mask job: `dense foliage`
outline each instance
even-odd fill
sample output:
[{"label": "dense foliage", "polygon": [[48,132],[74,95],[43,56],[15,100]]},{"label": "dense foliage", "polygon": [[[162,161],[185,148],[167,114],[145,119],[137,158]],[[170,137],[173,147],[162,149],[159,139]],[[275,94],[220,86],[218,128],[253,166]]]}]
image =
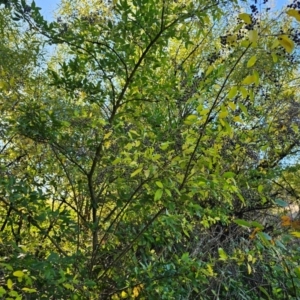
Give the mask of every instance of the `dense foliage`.
[{"label": "dense foliage", "polygon": [[56,21],[46,22],[35,4],[17,0],[3,1],[0,11],[1,56],[0,65],[0,173],[0,298],[11,299],[299,299],[300,295],[300,223],[297,219],[300,190],[298,155],[300,139],[299,60],[300,31],[298,31],[300,2],[295,1],[278,13],[270,9],[268,1],[182,0],[174,1],[166,0],[98,1],[61,0]]}]

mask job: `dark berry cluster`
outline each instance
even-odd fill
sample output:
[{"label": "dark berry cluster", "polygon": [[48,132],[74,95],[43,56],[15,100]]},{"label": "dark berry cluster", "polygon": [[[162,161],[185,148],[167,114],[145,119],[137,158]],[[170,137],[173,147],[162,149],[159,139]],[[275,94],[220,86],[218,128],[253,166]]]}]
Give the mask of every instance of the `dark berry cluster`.
[{"label": "dark berry cluster", "polygon": [[250,5],[251,13],[254,14],[258,14],[258,9],[256,5]]},{"label": "dark berry cluster", "polygon": [[214,52],[210,54],[207,59],[207,62],[210,64],[214,63],[220,56],[220,53],[218,52]]},{"label": "dark berry cluster", "polygon": [[296,43],[299,47],[300,43],[300,31],[299,29],[291,28],[288,33],[289,37],[295,42],[295,45]]},{"label": "dark berry cluster", "polygon": [[295,0],[290,4],[286,6],[289,8],[296,9],[300,9],[300,1],[299,0]]},{"label": "dark berry cluster", "polygon": [[222,36],[220,38],[222,47],[223,45],[224,47],[227,43],[227,35]]}]

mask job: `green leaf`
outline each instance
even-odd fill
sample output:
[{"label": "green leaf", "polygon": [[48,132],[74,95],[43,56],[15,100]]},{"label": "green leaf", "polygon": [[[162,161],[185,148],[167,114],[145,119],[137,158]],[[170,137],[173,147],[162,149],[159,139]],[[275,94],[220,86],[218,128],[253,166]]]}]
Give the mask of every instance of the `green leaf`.
[{"label": "green leaf", "polygon": [[19,296],[18,292],[14,290],[13,290],[8,293],[8,294],[13,297],[15,298]]},{"label": "green leaf", "polygon": [[238,89],[238,87],[237,86],[233,86],[230,90],[228,94],[228,99],[232,99],[233,98],[237,95]]},{"label": "green leaf", "polygon": [[286,201],[279,199],[275,199],[275,201],[274,201],[277,205],[281,207],[285,207],[289,206],[289,202],[288,204]]},{"label": "green leaf", "polygon": [[0,286],[0,297],[1,297],[6,294],[6,290],[4,288]]},{"label": "green leaf", "polygon": [[299,279],[300,279],[300,266],[299,266],[295,268],[294,271],[294,272]]},{"label": "green leaf", "polygon": [[256,64],[257,59],[256,55],[255,55],[251,57],[247,63],[247,67],[249,68],[253,66],[254,66],[255,62]]},{"label": "green leaf", "polygon": [[165,193],[166,192],[168,196],[172,197],[171,191],[169,189],[165,189]]},{"label": "green leaf", "polygon": [[226,172],[222,175],[226,178],[234,178],[236,174],[232,172]]},{"label": "green leaf", "polygon": [[268,242],[272,240],[272,239],[267,233],[263,232],[258,232],[257,234],[259,235],[262,240],[263,241],[267,243],[270,243]]},{"label": "green leaf", "polygon": [[235,223],[240,226],[249,227],[253,227],[250,225],[252,224],[247,221],[241,219],[237,219],[233,221]]},{"label": "green leaf", "polygon": [[139,168],[132,173],[131,174],[130,176],[131,178],[139,174],[143,169],[144,168]]},{"label": "green leaf", "polygon": [[239,13],[239,18],[245,22],[247,24],[252,24],[252,20],[251,15],[250,15],[246,13],[241,13],[240,15]]},{"label": "green leaf", "polygon": [[249,33],[249,41],[252,43],[256,43],[258,39],[258,34],[257,30],[250,30]]},{"label": "green leaf", "polygon": [[160,200],[163,194],[163,190],[161,189],[157,189],[159,190],[156,190],[154,198],[155,202],[156,201]]},{"label": "green leaf", "polygon": [[184,122],[186,125],[191,125],[195,123],[197,121],[198,117],[195,115],[191,115],[187,116],[187,117]]},{"label": "green leaf", "polygon": [[261,286],[258,287],[262,293],[266,296],[267,296],[268,299],[271,300],[271,298],[267,291],[265,290],[266,289]]},{"label": "green leaf", "polygon": [[170,143],[171,142],[164,142],[166,143],[162,143],[160,147],[160,149],[165,150],[169,147]]},{"label": "green leaf", "polygon": [[239,107],[245,115],[248,115],[248,112],[246,107],[240,102],[238,104]]},{"label": "green leaf", "polygon": [[68,283],[63,283],[63,285],[66,289],[73,290],[74,290],[74,286]]},{"label": "green leaf", "polygon": [[228,257],[226,253],[223,249],[224,248],[218,248],[219,258],[220,256],[219,260],[225,261],[229,258]]},{"label": "green leaf", "polygon": [[258,222],[257,221],[253,221],[250,223],[252,227],[259,228],[260,229],[264,229],[264,226]]},{"label": "green leaf", "polygon": [[22,290],[28,293],[35,293],[38,291],[36,289],[24,287],[23,289],[22,287]]},{"label": "green leaf", "polygon": [[160,188],[163,189],[163,185],[160,181],[156,181],[156,185]]}]

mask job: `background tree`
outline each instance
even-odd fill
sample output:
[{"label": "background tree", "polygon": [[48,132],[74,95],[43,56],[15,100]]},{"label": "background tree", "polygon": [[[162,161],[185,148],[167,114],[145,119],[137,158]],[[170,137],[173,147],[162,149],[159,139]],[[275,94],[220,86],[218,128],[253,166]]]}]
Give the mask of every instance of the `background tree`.
[{"label": "background tree", "polygon": [[[20,299],[22,295],[27,298],[114,299],[126,298],[151,299],[280,299],[299,296],[300,275],[296,226],[284,211],[286,206],[297,203],[297,159],[299,142],[297,52],[298,32],[293,22],[298,22],[297,1],[277,16],[269,13],[267,4],[248,3],[243,8],[235,1],[124,1],[102,2],[62,1],[57,21],[49,23],[44,20],[34,2],[16,1],[1,1],[8,9],[0,11],[12,28],[21,23],[27,30],[15,32],[18,43],[24,40],[24,68],[21,58],[3,63],[4,74],[10,73],[20,81],[13,91],[9,89],[11,79],[2,82],[1,92],[7,106],[18,94],[18,103],[3,123],[2,150],[3,174],[1,204],[3,245],[1,249],[5,257],[2,263],[4,287],[0,288],[0,295]],[[56,50],[48,62],[44,61],[37,42],[42,37],[45,45],[57,45]],[[17,55],[14,45],[7,41],[6,52]],[[9,10],[13,19],[7,18]]]}]

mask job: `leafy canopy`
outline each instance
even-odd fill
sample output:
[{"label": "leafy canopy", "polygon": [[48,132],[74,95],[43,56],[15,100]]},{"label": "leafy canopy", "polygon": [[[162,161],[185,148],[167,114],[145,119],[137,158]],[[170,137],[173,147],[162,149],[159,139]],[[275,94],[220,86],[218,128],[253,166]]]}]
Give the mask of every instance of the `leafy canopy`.
[{"label": "leafy canopy", "polygon": [[1,0],[4,7],[0,9],[1,58],[0,70],[1,120],[1,170],[0,193],[1,233],[0,296],[9,299],[191,299],[278,299],[299,297],[300,277],[298,237],[297,202],[299,198],[298,175],[299,126],[298,71],[300,38],[298,28],[300,3],[296,1],[279,13],[270,11],[267,1],[258,5],[256,1],[152,1],[80,1],[62,0],[54,22],[46,22],[35,2]]}]

